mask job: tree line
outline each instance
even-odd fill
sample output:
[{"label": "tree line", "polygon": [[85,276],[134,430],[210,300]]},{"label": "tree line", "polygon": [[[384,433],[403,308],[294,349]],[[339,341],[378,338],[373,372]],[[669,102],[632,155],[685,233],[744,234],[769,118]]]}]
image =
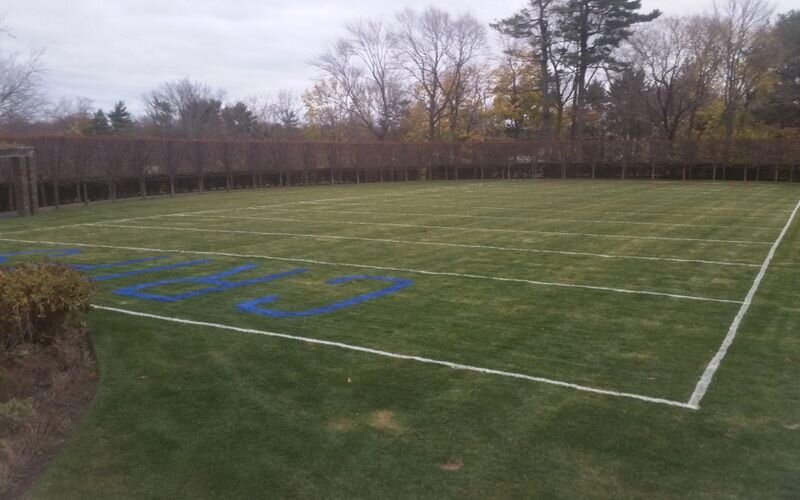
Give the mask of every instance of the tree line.
[{"label": "tree line", "polygon": [[143,115],[133,118],[122,100],[109,110],[94,109],[88,99],[76,99],[45,107],[41,93],[43,72],[40,53],[25,59],[0,53],[0,129],[6,132],[99,136],[131,135],[191,139],[219,138],[348,141],[477,141],[501,138],[519,140],[669,140],[787,138],[800,136],[800,10],[776,15],[764,0],[724,0],[704,15],[666,16],[657,11],[642,12],[640,0],[528,0],[520,9],[486,26],[470,14],[453,14],[437,8],[402,10],[390,19],[360,19],[344,26],[345,35],[307,62],[318,71],[313,83],[300,95],[284,90],[272,99],[229,99],[225,91],[188,78],[165,82],[140,97]]}]

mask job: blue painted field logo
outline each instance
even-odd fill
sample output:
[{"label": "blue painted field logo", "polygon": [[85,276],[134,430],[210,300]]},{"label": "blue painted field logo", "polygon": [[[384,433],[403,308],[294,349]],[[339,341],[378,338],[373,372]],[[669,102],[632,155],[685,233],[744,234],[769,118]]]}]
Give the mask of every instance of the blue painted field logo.
[{"label": "blue painted field logo", "polygon": [[359,276],[348,276],[332,279],[327,282],[331,286],[361,280],[371,280],[387,282],[391,285],[374,292],[364,294],[345,300],[324,306],[307,310],[290,312],[264,308],[260,306],[278,301],[278,296],[267,296],[238,304],[237,308],[242,311],[276,318],[299,317],[304,317],[330,313],[346,307],[350,307],[361,303],[394,293],[411,285],[411,280],[390,277],[357,275]]},{"label": "blue painted field logo", "polygon": [[[257,264],[246,264],[234,267],[226,271],[210,275],[174,279],[158,281],[117,289],[113,294],[124,296],[160,302],[176,302],[209,294],[221,292],[255,284],[265,283],[306,272],[306,269],[295,269],[285,272],[260,277],[236,282],[221,279],[254,269]],[[171,284],[195,284],[208,285],[208,287],[193,291],[169,295],[163,295],[142,292],[145,290]]]},{"label": "blue painted field logo", "polygon": [[[225,271],[203,276],[193,276],[148,282],[119,288],[113,291],[114,295],[165,303],[172,303],[195,298],[214,293],[219,293],[251,285],[267,283],[308,272],[306,268],[298,268],[287,271],[239,281],[228,281],[227,278],[255,269],[258,265],[250,263],[233,267]],[[300,311],[287,311],[262,307],[279,301],[279,295],[270,295],[241,302],[235,306],[241,312],[276,318],[294,318],[307,317],[330,313],[395,293],[412,285],[412,280],[384,276],[355,275],[335,278],[327,281],[327,285],[339,285],[359,281],[375,281],[389,284],[381,289],[322,306]],[[131,269],[114,273],[94,275],[89,277],[92,281],[99,282],[198,266],[213,262],[213,259],[203,259]],[[70,264],[73,268],[86,272],[131,267],[166,259],[167,255],[149,257],[115,262],[94,264]],[[12,257],[39,256],[50,258],[74,256],[81,253],[81,249],[49,249],[45,250],[28,250],[0,254],[0,266]],[[179,293],[165,294],[154,293],[152,289],[169,285],[180,284],[206,285],[204,288]]]}]

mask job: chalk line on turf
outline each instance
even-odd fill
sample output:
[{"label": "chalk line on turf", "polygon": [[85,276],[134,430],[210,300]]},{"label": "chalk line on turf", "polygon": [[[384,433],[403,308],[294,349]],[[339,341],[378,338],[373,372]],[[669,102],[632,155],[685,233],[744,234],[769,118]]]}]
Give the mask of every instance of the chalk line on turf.
[{"label": "chalk line on turf", "polygon": [[462,185],[436,188],[429,188],[400,193],[386,193],[322,199],[285,202],[272,205],[264,205],[248,207],[238,207],[166,214],[149,215],[95,222],[79,223],[56,226],[33,228],[15,231],[0,233],[0,236],[23,234],[36,231],[42,231],[67,229],[75,227],[90,226],[97,224],[113,224],[117,223],[151,219],[170,216],[183,216],[225,212],[230,211],[250,209],[276,208],[296,204],[311,204],[346,199],[360,199],[378,196],[403,196],[420,192],[448,190],[462,188],[470,185],[468,184],[460,184]]},{"label": "chalk line on turf", "polygon": [[598,291],[637,295],[666,297],[672,299],[702,301],[720,303],[741,304],[740,301],[725,299],[641,290],[632,290],[600,286],[549,282],[523,279],[471,274],[372,265],[324,261],[300,258],[292,258],[264,255],[242,254],[223,252],[185,250],[175,249],[166,249],[71,242],[62,242],[0,238],[0,241],[57,246],[71,246],[91,248],[99,248],[162,253],[169,253],[193,255],[204,255],[243,258],[253,258],[286,262],[291,262],[338,267],[346,267],[410,273],[415,274],[473,279],[515,283],[522,283],[532,285],[594,290]]},{"label": "chalk line on turf", "polygon": [[690,398],[688,404],[699,408],[700,403],[705,395],[722,361],[725,357],[737,334],[742,321],[748,311],[773,258],[777,250],[795,219],[800,207],[800,201],[798,201],[781,232],[772,245],[742,304],[733,320],[723,341],[715,355],[709,363],[699,380]]},{"label": "chalk line on turf", "polygon": [[[512,230],[503,229],[503,231],[521,232],[534,234],[567,235],[619,239],[655,240],[672,241],[687,241],[721,243],[726,243],[748,245],[768,245],[772,243],[768,241],[712,239],[700,238],[672,237],[667,237],[640,235],[623,235],[599,233],[586,233],[561,231],[521,230],[516,229]],[[494,219],[504,219],[507,217],[476,216],[449,214],[436,214],[389,212],[361,211],[335,210],[336,213],[363,215],[361,216],[379,214],[398,216],[421,216],[436,217]],[[318,209],[314,210],[306,209],[290,209],[277,207],[275,210],[284,211],[306,212],[317,213],[330,213],[330,211],[325,212]],[[244,208],[240,210],[255,210],[258,208]],[[471,227],[470,229],[475,230],[480,228]],[[497,228],[490,228],[494,230],[499,231]]]},{"label": "chalk line on turf", "polygon": [[349,344],[262,330],[243,328],[228,325],[164,316],[105,306],[93,305],[95,309],[131,316],[157,320],[187,325],[218,329],[248,334],[265,336],[306,343],[320,345],[402,360],[445,367],[451,369],[524,380],[576,390],[599,395],[624,398],[685,409],[697,410],[697,408],[687,403],[632,393],[622,392],[586,386],[552,379],[458,363],[413,355],[402,354]]},{"label": "chalk line on turf", "polygon": [[[598,253],[497,246],[475,244],[440,242],[424,240],[409,240],[330,235],[323,235],[304,233],[269,232],[253,231],[241,231],[247,234],[296,237],[327,240],[347,240],[430,246],[435,246],[491,250],[515,252],[538,253],[592,257],[608,259],[623,259],[716,265],[727,266],[760,267],[760,264],[726,261],[716,261],[697,259],[687,259],[667,257],[604,254]],[[355,221],[327,221],[265,217],[209,216],[202,215],[196,216],[181,216],[182,217],[207,219],[242,220],[274,220],[288,222],[311,222],[356,225],[382,225],[415,228],[451,229],[455,227],[405,224],[359,222]],[[199,228],[154,226],[153,229],[168,229],[192,231],[218,231],[211,228]],[[95,223],[101,227],[131,227],[139,229],[146,229],[151,227],[145,226],[119,226],[101,223]],[[471,229],[462,227],[456,229]]]},{"label": "chalk line on turf", "polygon": [[[675,227],[729,228],[745,229],[774,230],[780,229],[780,226],[752,226],[733,224],[703,224],[637,221],[611,220],[595,220],[537,217],[524,218],[520,217],[502,217],[506,218],[526,220],[533,222],[541,221],[554,222],[567,222],[601,224],[638,225],[649,225]],[[582,213],[582,211],[572,210],[556,210],[528,208],[516,208],[481,206],[443,205],[425,205],[421,207],[417,204],[416,208],[438,208],[462,210],[489,210],[510,211],[517,212],[521,211],[542,212],[555,212]],[[364,203],[347,203],[346,206],[357,206],[370,207],[371,205]],[[408,207],[401,207],[393,206],[390,208],[397,208],[402,209]]]}]

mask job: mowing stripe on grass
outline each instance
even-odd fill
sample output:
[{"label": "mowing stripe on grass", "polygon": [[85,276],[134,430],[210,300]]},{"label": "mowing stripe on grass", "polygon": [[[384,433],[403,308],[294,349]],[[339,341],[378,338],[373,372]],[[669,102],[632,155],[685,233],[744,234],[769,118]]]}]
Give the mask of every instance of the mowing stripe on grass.
[{"label": "mowing stripe on grass", "polygon": [[170,317],[99,305],[92,305],[94,309],[132,316],[194,326],[225,330],[241,333],[258,335],[354,351],[380,356],[409,361],[440,366],[456,370],[461,370],[524,380],[567,388],[599,395],[626,398],[685,409],[698,410],[695,406],[682,402],[630,393],[597,388],[551,379],[518,373],[492,369],[418,356],[390,352],[349,344],[281,333],[232,326],[228,325]]},{"label": "mowing stripe on grass", "polygon": [[741,323],[749,308],[755,295],[778,248],[793,222],[800,207],[800,201],[798,201],[781,232],[772,245],[742,304],[729,328],[727,333],[721,345],[715,355],[709,363],[697,384],[688,404],[698,408],[712,381],[715,374],[736,336]]},{"label": "mowing stripe on grass", "polygon": [[[675,237],[667,237],[636,235],[619,235],[599,233],[589,233],[554,231],[528,230],[508,230],[504,229],[503,231],[523,232],[536,234],[565,235],[622,239],[654,240],[677,241],[687,241],[721,243],[725,243],[749,245],[771,245],[770,241],[748,240],[733,240]],[[474,218],[506,219],[504,217],[480,216],[459,215],[451,214],[433,214],[369,211],[365,212],[341,210],[336,210],[336,213],[347,213],[359,215],[365,215],[380,214],[398,216],[418,216],[441,217]],[[330,213],[319,210],[275,208],[276,210],[283,211],[307,212],[316,213]],[[242,208],[241,210],[256,210],[256,206],[251,208]],[[469,228],[474,230],[477,228],[471,227]]]},{"label": "mowing stripe on grass", "polygon": [[434,276],[441,276],[528,284],[532,285],[571,288],[628,294],[666,297],[675,299],[738,304],[742,301],[650,291],[623,289],[599,286],[549,282],[514,278],[424,270],[395,267],[324,261],[310,259],[221,252],[138,247],[70,242],[62,242],[0,238],[0,241],[57,246],[73,246],[91,248],[99,248],[148,252],[231,257],[240,258],[250,258],[340,267],[350,267],[354,268],[401,272]]},{"label": "mowing stripe on grass", "polygon": [[[222,230],[207,228],[174,227],[154,226],[135,226],[100,223],[95,223],[94,226],[109,227],[124,227],[138,229],[167,229],[180,231],[236,233],[258,235],[294,237],[328,240],[346,240],[400,244],[449,247],[492,250],[515,252],[542,253],[592,257],[614,259],[612,258],[654,261],[667,261],[683,263],[692,263],[731,266],[759,267],[759,264],[735,262],[685,259],[640,256],[618,255],[578,252],[484,245],[440,242],[421,240],[407,240],[331,235],[323,235],[303,233],[268,232],[236,230]],[[210,218],[236,219],[236,217],[211,217]],[[241,218],[249,220],[259,220],[256,218]],[[290,219],[282,219],[286,221],[293,221]],[[203,219],[208,216],[199,216]],[[407,225],[411,227],[417,226]]]}]

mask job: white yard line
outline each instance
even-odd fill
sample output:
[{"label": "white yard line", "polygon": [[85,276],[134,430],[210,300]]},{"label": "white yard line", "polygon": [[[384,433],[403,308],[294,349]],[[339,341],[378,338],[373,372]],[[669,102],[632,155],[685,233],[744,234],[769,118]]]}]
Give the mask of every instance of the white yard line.
[{"label": "white yard line", "polygon": [[[729,228],[753,229],[766,230],[779,230],[780,226],[750,226],[734,224],[701,224],[681,223],[638,221],[606,220],[569,219],[557,218],[529,217],[520,219],[532,221],[571,222],[586,223],[615,224],[648,225],[655,225],[681,227]],[[416,205],[416,208],[439,208],[461,210],[494,210],[520,212],[518,211],[545,212],[582,213],[586,211],[572,210],[499,207],[485,206],[438,205]],[[594,215],[613,214],[623,214],[642,215],[642,213],[628,212],[601,212]],[[370,205],[363,203],[347,203],[346,206],[362,206],[369,207]],[[404,209],[409,207],[399,206],[392,206],[388,208]]]},{"label": "white yard line", "polygon": [[465,183],[464,185],[435,188],[428,188],[400,193],[384,193],[313,200],[294,201],[281,203],[270,205],[263,205],[248,207],[238,207],[187,212],[141,216],[97,222],[79,223],[56,226],[33,228],[15,231],[0,233],[0,236],[23,234],[38,231],[58,230],[67,229],[75,227],[90,226],[97,224],[113,224],[117,223],[151,219],[172,216],[181,216],[198,215],[230,211],[254,209],[275,208],[283,207],[296,204],[311,204],[348,199],[360,199],[378,196],[382,197],[389,196],[397,196],[417,193],[421,192],[449,190],[461,188],[470,185]]},{"label": "white yard line", "polygon": [[54,246],[70,246],[90,248],[98,248],[160,253],[166,253],[243,258],[253,258],[278,261],[330,266],[400,272],[424,275],[462,278],[526,284],[540,286],[560,287],[649,296],[657,296],[675,299],[737,304],[741,301],[640,290],[633,290],[599,286],[537,281],[524,279],[428,270],[337,262],[323,261],[311,259],[279,257],[275,256],[205,251],[184,250],[82,243],[28,240],[0,238],[0,241],[17,243],[38,244]]},{"label": "white yard line", "polygon": [[727,333],[721,345],[701,376],[688,403],[690,406],[698,408],[712,381],[715,374],[736,336],[742,321],[748,311],[773,258],[778,248],[793,222],[800,208],[800,201],[798,201],[781,232],[772,245],[741,306],[729,328]]},{"label": "white yard line", "polygon": [[[746,240],[709,239],[703,238],[668,237],[639,235],[620,235],[600,233],[590,233],[559,231],[552,231],[507,229],[501,231],[554,235],[570,235],[586,237],[595,237],[621,239],[652,240],[708,242],[753,245],[770,245],[770,241]],[[437,214],[390,212],[336,210],[335,212],[342,214],[347,213],[365,216],[379,214],[406,217],[424,216],[435,217],[494,219],[508,219],[504,217],[479,216],[448,214]],[[329,213],[331,212],[317,209],[290,209],[278,208],[275,210],[286,211],[321,213]],[[482,228],[470,227],[469,230],[483,230]],[[241,210],[253,210],[257,208],[244,208]],[[502,230],[497,228],[490,228],[494,231]]]},{"label": "white yard line", "polygon": [[336,348],[396,359],[426,364],[489,375],[518,379],[561,387],[599,395],[632,399],[649,403],[665,405],[685,409],[697,409],[682,402],[630,393],[597,388],[552,379],[452,362],[419,356],[396,353],[351,344],[292,335],[288,334],[199,321],[157,315],[112,307],[93,305],[94,309],[126,315],[186,325],[230,331],[247,334],[278,338],[298,342]]},{"label": "white yard line", "polygon": [[[607,259],[623,259],[653,261],[666,261],[671,262],[728,266],[759,267],[759,264],[725,261],[718,261],[661,257],[605,254],[596,253],[540,249],[473,244],[469,244],[429,241],[430,240],[409,240],[348,236],[277,232],[242,230],[219,230],[208,228],[194,228],[183,226],[178,227],[113,225],[96,222],[95,226],[108,227],[125,227],[137,229],[165,229],[191,231],[227,232],[257,235],[297,237],[324,240],[345,240],[375,242],[397,244],[432,246],[493,250],[513,252],[539,253],[578,256],[593,257]],[[238,219],[251,220],[264,220],[259,218],[250,217],[220,216],[198,216],[202,219],[217,219],[234,220]],[[301,219],[283,219],[267,218],[273,220],[296,222],[311,222]],[[437,227],[435,226],[420,226],[397,224],[404,227]],[[356,222],[352,224],[360,224]]]}]

